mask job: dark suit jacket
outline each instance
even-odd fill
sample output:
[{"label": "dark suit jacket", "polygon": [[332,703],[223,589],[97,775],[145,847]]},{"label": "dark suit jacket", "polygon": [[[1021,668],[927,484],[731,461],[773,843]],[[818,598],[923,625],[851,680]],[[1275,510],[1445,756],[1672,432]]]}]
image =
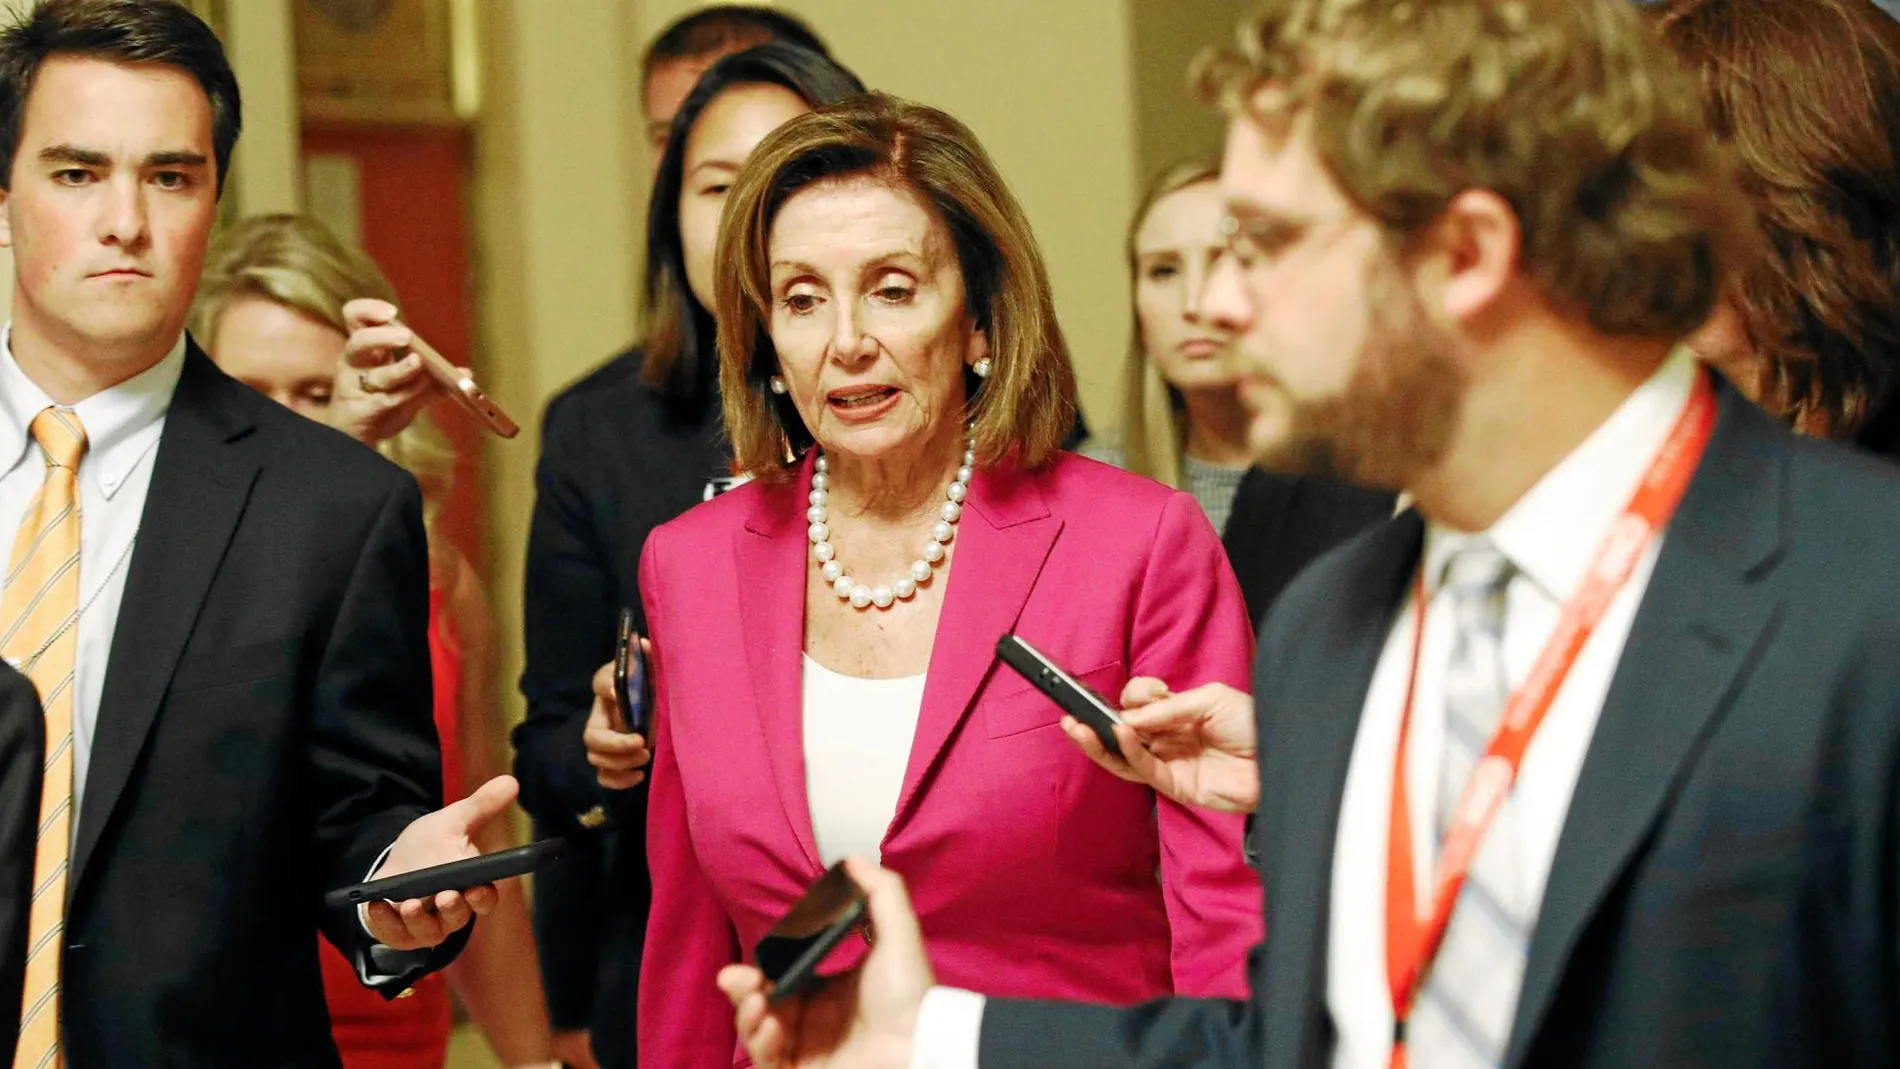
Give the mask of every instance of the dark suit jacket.
[{"label": "dark suit jacket", "polygon": [[[1824,443],[1800,440],[1723,387],[1715,436],[1668,534],[1614,677],[1558,845],[1528,959],[1506,1069],[1889,1067],[1900,1063],[1900,655],[1900,477],[1889,466]],[[1289,590],[1269,622],[1258,672],[1267,941],[1255,955],[1252,1003],[1160,1003],[1129,1011],[993,1002],[984,1017],[983,1069],[1017,1066],[1198,1066],[1324,1069],[1332,1041],[1325,997],[1330,872],[1345,776],[1369,679],[1417,561],[1423,525],[1414,514],[1378,528],[1321,561]]]},{"label": "dark suit jacket", "polygon": [[[636,378],[642,354],[632,349],[557,396],[546,409],[525,575],[525,667],[520,686],[529,703],[525,720],[513,734],[523,804],[546,830],[566,835],[579,845],[575,856],[537,879],[554,884],[552,897],[537,893],[537,924],[552,1015],[560,1027],[593,1027],[596,1055],[604,1069],[633,1069],[635,993],[650,894],[644,851],[646,789],[617,792],[599,788],[581,741],[595,670],[612,658],[618,610],[631,607],[641,633],[647,629],[636,575],[640,552],[650,531],[702,501],[709,479],[725,477],[730,468],[715,406],[686,414],[670,408],[658,392]],[[606,824],[596,831],[578,821],[596,809]]]},{"label": "dark suit jacket", "polygon": [[30,900],[44,756],[44,721],[39,699],[29,679],[0,662],[0,1034],[9,1038],[0,1047],[10,1062],[21,1006]]},{"label": "dark suit jacket", "polygon": [[[327,1067],[338,1065],[323,1000],[314,928],[354,959],[371,943],[353,909],[323,910],[323,891],[359,881],[408,822],[440,805],[439,754],[431,716],[426,549],[416,482],[372,451],[271,402],[221,373],[193,344],[169,409],[113,640],[75,842],[63,968],[65,1064],[77,1069],[135,1066]],[[428,968],[447,963],[461,939],[428,956]],[[427,969],[405,970],[398,988]]]},{"label": "dark suit jacket", "polygon": [[1371,526],[1392,517],[1395,494],[1365,490],[1336,480],[1286,475],[1257,469],[1247,472],[1238,488],[1223,539],[1247,604],[1250,619],[1258,625],[1292,580],[1315,559]]}]

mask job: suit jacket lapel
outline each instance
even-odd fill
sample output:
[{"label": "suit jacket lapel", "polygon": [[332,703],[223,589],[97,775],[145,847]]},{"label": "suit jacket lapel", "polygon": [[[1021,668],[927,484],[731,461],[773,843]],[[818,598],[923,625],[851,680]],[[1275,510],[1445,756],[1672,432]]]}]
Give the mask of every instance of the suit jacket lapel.
[{"label": "suit jacket lapel", "polygon": [[923,787],[942,752],[967,715],[977,691],[992,669],[996,640],[1012,630],[1062,527],[1062,521],[1052,516],[1038,488],[1037,476],[1006,465],[981,470],[972,481],[967,507],[957,529],[955,549],[929,665],[919,720],[889,836],[896,834],[919,800]]},{"label": "suit jacket lapel", "polygon": [[1669,804],[1676,780],[1724,710],[1778,613],[1778,600],[1755,583],[1773,565],[1785,541],[1786,432],[1731,391],[1723,387],[1718,426],[1667,535],[1603,706],[1560,837],[1529,954],[1506,1066],[1521,1066],[1583,931],[1645,842],[1652,827]]},{"label": "suit jacket lapel", "polygon": [[1278,632],[1269,613],[1256,671],[1258,733],[1262,743],[1263,826],[1257,832],[1273,937],[1266,943],[1269,1008],[1265,1039],[1268,1065],[1323,1065],[1331,886],[1344,790],[1369,687],[1420,552],[1425,524],[1415,511],[1409,513],[1377,530],[1336,568],[1347,580],[1326,589],[1332,604],[1319,614],[1300,610],[1298,634]]},{"label": "suit jacket lapel", "polygon": [[807,549],[805,510],[813,460],[809,454],[789,485],[766,486],[744,528],[735,533],[742,636],[768,758],[787,821],[814,872],[822,868],[811,822],[803,758],[802,707],[802,665]]},{"label": "suit jacket lapel", "polygon": [[228,403],[228,391],[242,389],[216,369],[195,343],[190,343],[185,365],[167,414],[111,646],[76,840],[73,893],[83,884],[88,863],[124,791],[222,557],[237,524],[258,469],[256,457],[228,444],[248,434],[254,425],[239,408]]}]

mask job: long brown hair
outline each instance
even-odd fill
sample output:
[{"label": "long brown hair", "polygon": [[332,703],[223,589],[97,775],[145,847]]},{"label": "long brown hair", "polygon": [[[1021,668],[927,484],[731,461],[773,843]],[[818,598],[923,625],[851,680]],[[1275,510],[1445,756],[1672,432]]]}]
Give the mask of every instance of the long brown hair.
[{"label": "long brown hair", "polygon": [[1762,362],[1762,402],[1804,432],[1853,439],[1891,452],[1896,444],[1891,412],[1900,344],[1900,25],[1867,0],[1681,0],[1658,10],[1661,33],[1700,78],[1701,95],[1714,130],[1730,146],[1767,247],[1730,293],[1750,344]]}]

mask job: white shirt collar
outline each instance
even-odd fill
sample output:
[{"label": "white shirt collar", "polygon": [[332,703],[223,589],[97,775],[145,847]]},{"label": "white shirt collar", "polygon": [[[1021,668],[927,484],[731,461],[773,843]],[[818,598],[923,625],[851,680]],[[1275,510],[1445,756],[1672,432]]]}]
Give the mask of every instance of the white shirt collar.
[{"label": "white shirt collar", "polygon": [[1635,391],[1604,422],[1528,491],[1487,531],[1467,535],[1434,523],[1428,526],[1425,554],[1427,586],[1436,591],[1452,553],[1478,539],[1487,540],[1553,601],[1566,603],[1577,590],[1606,531],[1622,512],[1688,402],[1700,367],[1689,350],[1679,345],[1648,380]]},{"label": "white shirt collar", "polygon": [[[147,370],[71,405],[87,434],[87,453],[80,470],[96,480],[109,497],[123,482],[125,472],[152,443],[142,433],[165,417],[183,370],[187,339],[182,333],[165,357]],[[10,349],[10,322],[0,329],[0,471],[10,471],[22,461],[31,445],[30,424],[40,411],[56,403],[21,370]]]}]

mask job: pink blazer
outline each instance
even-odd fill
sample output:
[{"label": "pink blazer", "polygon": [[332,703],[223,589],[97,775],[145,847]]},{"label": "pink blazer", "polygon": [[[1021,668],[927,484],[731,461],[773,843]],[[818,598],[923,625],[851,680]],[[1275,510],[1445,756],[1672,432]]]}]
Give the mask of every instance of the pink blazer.
[{"label": "pink blazer", "polygon": [[[1262,936],[1261,886],[1242,858],[1243,818],[1183,808],[1093,766],[1058,728],[1059,709],[994,657],[996,639],[1013,630],[1112,700],[1132,675],[1158,676],[1178,688],[1216,680],[1248,690],[1253,642],[1241,595],[1220,541],[1192,496],[1093,461],[1064,453],[1036,474],[1003,467],[978,471],[961,521],[914,740],[895,816],[881,844],[882,863],[906,877],[939,982],[992,995],[1132,1003],[1170,994],[1245,997],[1247,953]],[[807,804],[801,724],[808,459],[789,484],[747,484],[655,530],[644,549],[639,575],[655,656],[656,712],[647,846],[653,893],[639,988],[640,1065],[667,1068],[749,1064],[737,1047],[730,1007],[713,982],[722,965],[751,958],[751,947],[822,871]]]}]

